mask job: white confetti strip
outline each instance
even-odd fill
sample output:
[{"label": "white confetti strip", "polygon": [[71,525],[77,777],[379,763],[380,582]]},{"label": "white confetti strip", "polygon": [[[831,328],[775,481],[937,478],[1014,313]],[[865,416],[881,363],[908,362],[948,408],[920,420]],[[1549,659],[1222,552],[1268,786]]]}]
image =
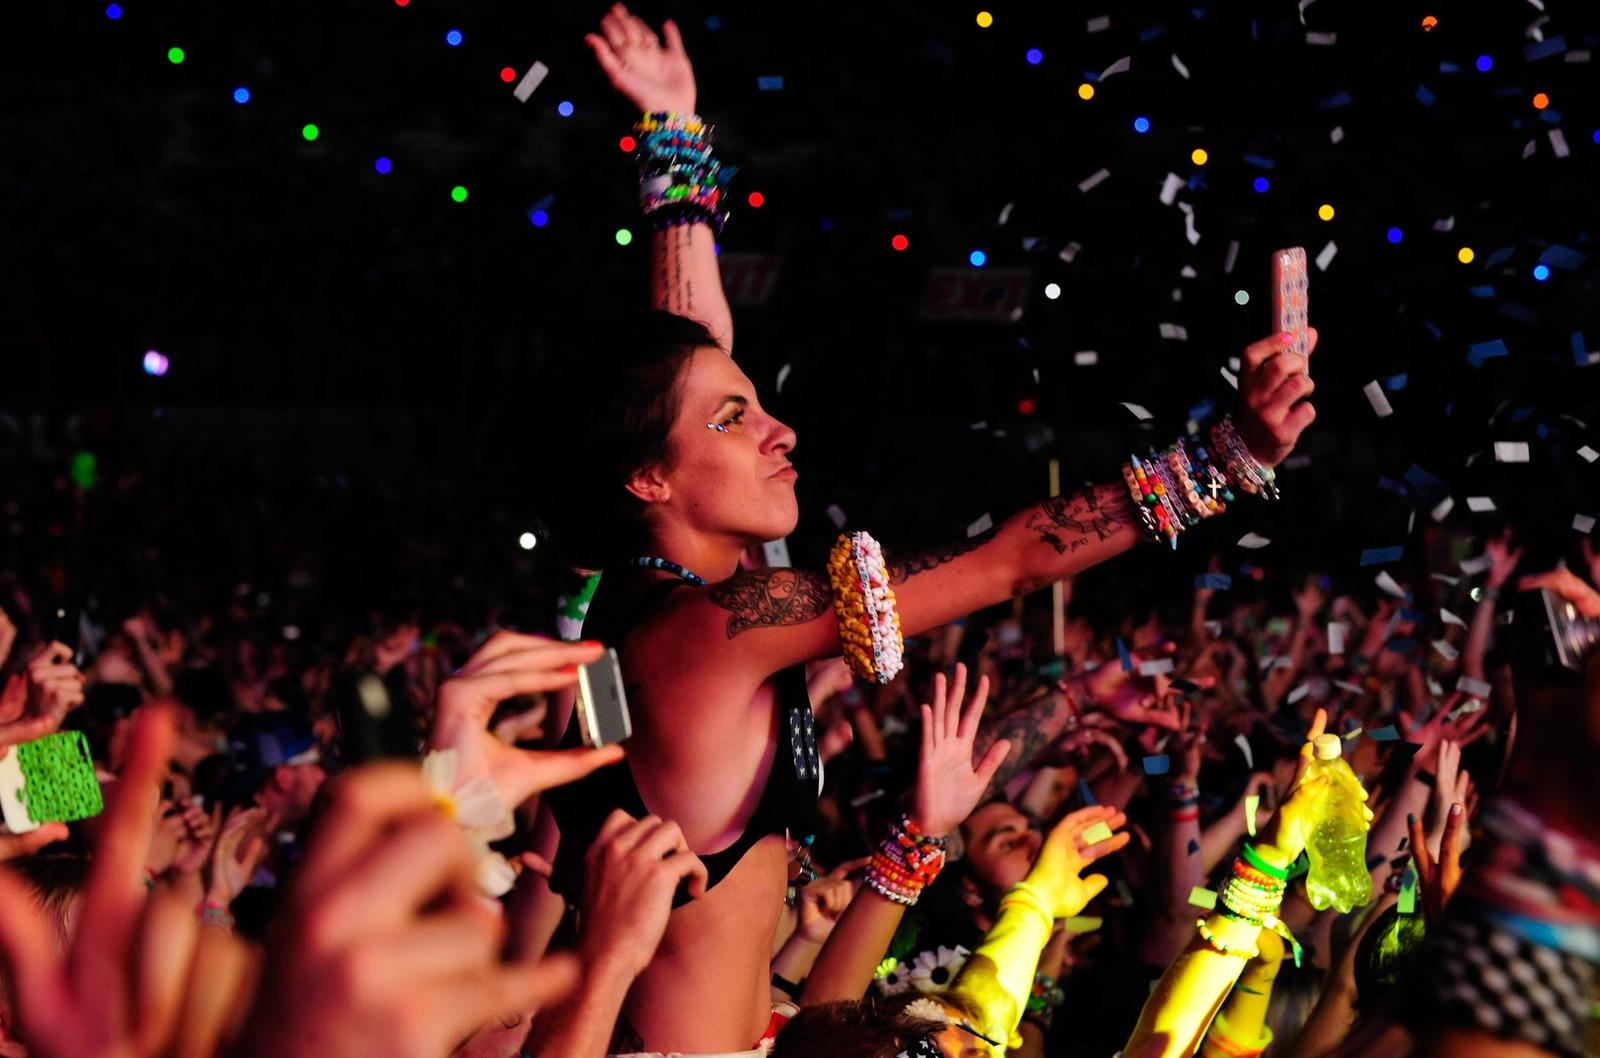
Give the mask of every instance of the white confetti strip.
[{"label": "white confetti strip", "polygon": [[1495,461],[1503,463],[1525,463],[1529,461],[1529,446],[1527,442],[1512,442],[1496,441],[1494,445]]},{"label": "white confetti strip", "polygon": [[1074,242],[1068,242],[1059,253],[1058,256],[1063,262],[1070,263],[1074,260],[1075,256],[1082,250],[1081,244]]},{"label": "white confetti strip", "polygon": [[997,226],[1003,226],[1007,224],[1012,213],[1015,203],[1013,202],[1007,202],[1002,208],[998,216],[997,221]]},{"label": "white confetti strip", "polygon": [[1454,505],[1453,497],[1447,496],[1431,510],[1430,515],[1435,522],[1442,522],[1452,510]]},{"label": "white confetti strip", "polygon": [[1109,168],[1101,168],[1078,183],[1078,189],[1082,192],[1086,193],[1096,187],[1111,175]]},{"label": "white confetti strip", "polygon": [[1436,651],[1447,661],[1455,661],[1459,656],[1459,651],[1445,640],[1440,639],[1432,642],[1432,647]]},{"label": "white confetti strip", "polygon": [[1180,274],[1183,278],[1190,279],[1197,278],[1198,273],[1192,266],[1186,265],[1181,269]]},{"label": "white confetti strip", "polygon": [[1553,127],[1547,134],[1553,152],[1558,159],[1568,157],[1571,153],[1562,129]]},{"label": "white confetti strip", "polygon": [[1533,156],[1537,150],[1537,138],[1529,140],[1525,145],[1521,154],[1521,158],[1525,160]]},{"label": "white confetti strip", "polygon": [[1253,752],[1249,741],[1245,734],[1241,733],[1235,736],[1234,742],[1239,748],[1246,761],[1247,769],[1254,770]]},{"label": "white confetti strip", "polygon": [[1497,510],[1496,506],[1492,498],[1481,496],[1470,496],[1465,499],[1470,512],[1478,513],[1491,512]]},{"label": "white confetti strip", "polygon": [[1331,46],[1337,44],[1337,34],[1332,32],[1308,31],[1305,36],[1306,44],[1313,45]]},{"label": "white confetti strip", "polygon": [[993,520],[991,514],[986,512],[967,527],[966,534],[969,539],[977,536],[987,531],[993,527]]},{"label": "white confetti strip", "polygon": [[1337,247],[1335,242],[1330,240],[1317,255],[1314,262],[1320,271],[1326,271],[1337,253]]},{"label": "white confetti strip", "polygon": [[1363,386],[1363,391],[1378,418],[1385,418],[1393,414],[1393,410],[1381,386],[1376,379]]},{"label": "white confetti strip", "polygon": [[1260,549],[1267,546],[1271,543],[1270,539],[1253,532],[1248,532],[1237,541],[1237,546],[1248,549]]},{"label": "white confetti strip", "polygon": [[826,509],[827,515],[833,522],[837,528],[842,529],[847,521],[847,517],[844,511],[836,504],[830,504]]},{"label": "white confetti strip", "polygon": [[1441,621],[1446,624],[1454,625],[1463,628],[1468,628],[1466,621],[1446,608],[1441,607],[1439,612]]},{"label": "white confetti strip", "polygon": [[777,375],[775,385],[775,392],[781,393],[784,385],[790,374],[792,369],[792,365],[786,362],[780,369]]},{"label": "white confetti strip", "polygon": [[1594,528],[1596,524],[1595,517],[1580,513],[1574,515],[1571,525],[1573,530],[1583,534],[1589,534]]},{"label": "white confetti strip", "polygon": [[[1384,592],[1398,598],[1404,598],[1406,592],[1386,570],[1378,573],[1375,578],[1376,585]],[[1396,617],[1400,616],[1397,611]]]},{"label": "white confetti strip", "polygon": [[768,566],[775,568],[789,568],[792,564],[786,537],[777,540],[765,542],[763,546],[764,557]]},{"label": "white confetti strip", "polygon": [[1330,622],[1327,626],[1327,640],[1329,653],[1336,655],[1345,653],[1347,626],[1341,622]]},{"label": "white confetti strip", "polygon": [[1240,245],[1239,240],[1230,240],[1225,256],[1223,269],[1225,274],[1232,274],[1239,253]]},{"label": "white confetti strip", "polygon": [[1453,215],[1433,221],[1432,227],[1435,232],[1448,233],[1452,231],[1455,225],[1456,219]]},{"label": "white confetti strip", "polygon": [[1335,126],[1330,132],[1330,141],[1335,144],[1341,143],[1344,138],[1345,134],[1342,126]]},{"label": "white confetti strip", "polygon": [[1334,685],[1344,690],[1360,695],[1365,693],[1365,688],[1359,684],[1348,681],[1340,680],[1334,680]]},{"label": "white confetti strip", "polygon": [[1111,19],[1109,15],[1103,15],[1090,18],[1086,21],[1086,33],[1091,34],[1104,31],[1110,27],[1111,23]]},{"label": "white confetti strip", "polygon": [[1453,587],[1459,584],[1462,578],[1440,573],[1431,573],[1431,578]]},{"label": "white confetti strip", "polygon": [[1298,6],[1299,18],[1302,26],[1307,25],[1305,13],[1307,8],[1317,0],[1298,0]]},{"label": "white confetti strip", "polygon": [[1237,375],[1224,367],[1220,371],[1223,378],[1232,388],[1238,390],[1238,382]]},{"label": "white confetti strip", "polygon": [[1191,245],[1197,245],[1201,237],[1195,226],[1193,207],[1189,203],[1178,202],[1177,206],[1185,214],[1185,232],[1187,240]]},{"label": "white confetti strip", "polygon": [[1588,445],[1584,445],[1577,450],[1577,454],[1587,462],[1593,463],[1600,458],[1600,453]]},{"label": "white confetti strip", "polygon": [[1564,61],[1568,63],[1588,63],[1591,59],[1591,53],[1589,49],[1573,49],[1564,54]]},{"label": "white confetti strip", "polygon": [[1302,683],[1291,691],[1287,697],[1287,704],[1292,705],[1296,704],[1303,699],[1310,693],[1311,686],[1309,682]]},{"label": "white confetti strip", "polygon": [[1128,402],[1121,402],[1123,406],[1139,420],[1142,421],[1149,420],[1153,418],[1152,414],[1143,406],[1136,403]]},{"label": "white confetti strip", "polygon": [[1190,71],[1174,52],[1171,56],[1172,64],[1177,72],[1186,80],[1190,79]]},{"label": "white confetti strip", "polygon": [[1099,355],[1097,351],[1091,350],[1083,350],[1074,353],[1074,362],[1076,366],[1093,366],[1099,363]]},{"label": "white confetti strip", "polygon": [[1455,689],[1481,699],[1487,699],[1493,691],[1491,685],[1481,680],[1463,675],[1458,678]]},{"label": "white confetti strip", "polygon": [[1159,200],[1164,205],[1172,205],[1178,192],[1184,185],[1184,180],[1176,174],[1169,172],[1165,178],[1159,196]]},{"label": "white confetti strip", "polygon": [[1100,73],[1099,80],[1103,81],[1110,77],[1120,73],[1127,72],[1131,67],[1131,56],[1125,56],[1113,63]]},{"label": "white confetti strip", "polygon": [[1463,560],[1458,564],[1461,571],[1468,576],[1474,576],[1487,570],[1492,563],[1492,558],[1485,554],[1472,558]]},{"label": "white confetti strip", "polygon": [[1187,331],[1184,326],[1172,323],[1158,323],[1160,336],[1164,339],[1183,341],[1188,341]]},{"label": "white confetti strip", "polygon": [[1141,662],[1139,672],[1141,676],[1150,677],[1172,673],[1174,667],[1174,660],[1169,657],[1164,657]]},{"label": "white confetti strip", "polygon": [[549,69],[543,62],[535,61],[522,78],[514,90],[513,94],[518,101],[525,104],[549,73]]}]

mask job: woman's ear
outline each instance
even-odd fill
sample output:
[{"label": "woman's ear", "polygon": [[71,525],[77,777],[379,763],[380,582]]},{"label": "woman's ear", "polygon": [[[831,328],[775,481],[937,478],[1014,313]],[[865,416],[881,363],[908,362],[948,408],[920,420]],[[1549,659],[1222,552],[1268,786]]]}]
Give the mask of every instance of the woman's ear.
[{"label": "woman's ear", "polygon": [[660,465],[655,464],[635,472],[629,479],[625,487],[633,496],[646,503],[655,503],[664,502],[670,499],[670,487],[665,480]]}]

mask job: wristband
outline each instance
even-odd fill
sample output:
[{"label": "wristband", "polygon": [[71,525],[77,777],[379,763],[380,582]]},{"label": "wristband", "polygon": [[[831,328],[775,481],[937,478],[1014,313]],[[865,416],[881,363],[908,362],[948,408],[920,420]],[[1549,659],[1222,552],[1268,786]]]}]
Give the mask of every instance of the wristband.
[{"label": "wristband", "polygon": [[235,925],[235,918],[227,906],[219,902],[208,898],[200,903],[197,907],[197,916],[202,923],[219,926],[230,931]]},{"label": "wristband", "polygon": [[802,983],[793,982],[775,972],[771,976],[771,985],[797,1001],[801,996]]},{"label": "wristband", "polygon": [[1247,843],[1243,847],[1242,856],[1250,866],[1263,873],[1281,882],[1286,882],[1288,878],[1288,870],[1276,867],[1269,863],[1254,850],[1253,846]]}]

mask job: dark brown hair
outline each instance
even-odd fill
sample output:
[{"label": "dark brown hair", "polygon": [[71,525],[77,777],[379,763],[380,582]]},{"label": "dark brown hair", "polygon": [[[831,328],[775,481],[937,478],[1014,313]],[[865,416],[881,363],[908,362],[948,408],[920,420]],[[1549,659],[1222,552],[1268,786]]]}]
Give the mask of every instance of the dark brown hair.
[{"label": "dark brown hair", "polygon": [[[940,1023],[904,1014],[905,1007],[924,995],[914,991],[890,998],[870,997],[861,1001],[838,1001],[803,1008],[778,1035],[772,1058],[892,1058],[919,1038],[942,1031]],[[942,993],[938,998],[965,1011],[967,1004],[952,995]]]}]

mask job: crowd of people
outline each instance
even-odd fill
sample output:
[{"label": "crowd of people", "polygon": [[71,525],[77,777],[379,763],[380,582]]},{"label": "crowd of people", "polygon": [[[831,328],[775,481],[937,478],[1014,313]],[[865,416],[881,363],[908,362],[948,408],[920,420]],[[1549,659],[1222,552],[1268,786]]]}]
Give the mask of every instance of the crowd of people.
[{"label": "crowd of people", "polygon": [[[1479,538],[1449,522],[1418,531],[1417,559],[1392,571],[1265,571],[1215,560],[1181,602],[1095,590],[1096,567],[1138,547],[1174,547],[1191,526],[1271,499],[1280,465],[1315,418],[1306,359],[1276,334],[1243,351],[1238,406],[1199,436],[1105,474],[1108,483],[1042,500],[952,545],[906,555],[859,532],[842,537],[824,571],[770,564],[762,547],[795,528],[794,438],[739,368],[713,246],[723,183],[677,27],[656,31],[618,5],[588,40],[601,69],[640,113],[641,206],[652,220],[652,313],[571,363],[549,391],[589,397],[518,409],[505,452],[549,454],[511,472],[541,515],[543,541],[580,572],[542,628],[509,617],[504,601],[414,594],[404,606],[316,594],[317,574],[298,561],[237,592],[138,592],[138,570],[60,559],[0,566],[0,749],[80,731],[105,795],[101,813],[0,835],[0,1054],[51,1057],[382,1055],[568,1058],[605,1055],[962,1056],[1209,1056],[1589,1053],[1600,934],[1600,853],[1593,758],[1600,736],[1600,657],[1551,659],[1552,609],[1600,620],[1600,560],[1589,544],[1535,570],[1512,533]],[[603,665],[617,650],[632,726],[623,742],[589,746],[573,697],[584,667]],[[51,503],[10,501],[14,529],[71,536],[96,526],[81,484],[53,477]],[[1364,850],[1347,907],[1325,895],[1333,828],[1342,818]],[[300,599],[292,622],[271,594]]]}]

